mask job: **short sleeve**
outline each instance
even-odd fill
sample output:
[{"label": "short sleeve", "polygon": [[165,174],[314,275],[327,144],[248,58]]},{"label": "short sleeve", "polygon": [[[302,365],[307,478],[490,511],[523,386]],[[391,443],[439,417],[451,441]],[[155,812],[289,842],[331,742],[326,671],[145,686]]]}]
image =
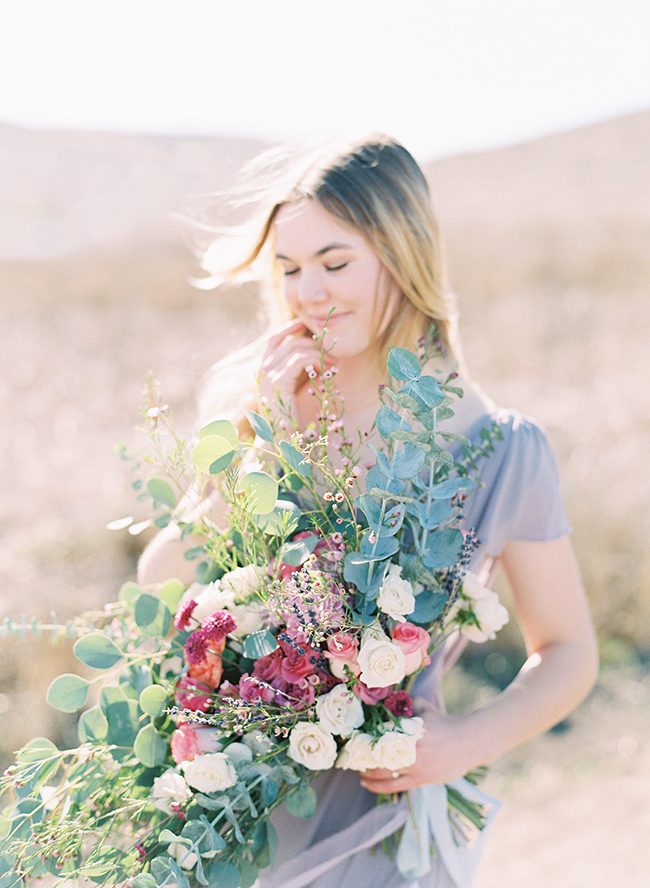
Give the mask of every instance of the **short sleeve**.
[{"label": "short sleeve", "polygon": [[[546,433],[535,421],[512,412],[502,412],[495,417],[504,439],[494,442],[495,451],[479,462],[480,483],[467,499],[465,513],[465,524],[468,529],[473,527],[481,546],[489,555],[498,556],[508,541],[549,541],[563,536],[570,530],[561,495],[559,474],[555,457]],[[475,435],[480,436],[480,428]]]}]

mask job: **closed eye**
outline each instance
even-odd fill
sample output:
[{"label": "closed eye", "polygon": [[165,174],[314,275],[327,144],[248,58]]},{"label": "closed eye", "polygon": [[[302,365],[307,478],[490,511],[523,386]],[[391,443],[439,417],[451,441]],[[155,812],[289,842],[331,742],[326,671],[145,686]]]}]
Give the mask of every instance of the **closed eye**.
[{"label": "closed eye", "polygon": [[336,266],[326,266],[326,270],[331,272],[340,270],[346,267],[348,263],[349,262],[344,262]]},{"label": "closed eye", "polygon": [[298,273],[299,269],[295,268],[297,269],[286,269],[282,272],[284,276],[289,276],[294,275]]}]

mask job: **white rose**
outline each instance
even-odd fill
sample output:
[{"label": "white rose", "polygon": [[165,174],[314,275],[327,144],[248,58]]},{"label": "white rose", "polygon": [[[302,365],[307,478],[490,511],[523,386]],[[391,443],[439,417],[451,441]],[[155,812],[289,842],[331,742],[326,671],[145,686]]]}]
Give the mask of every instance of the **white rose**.
[{"label": "white rose", "polygon": [[398,645],[392,643],[385,635],[383,640],[370,638],[362,641],[358,656],[358,662],[361,669],[360,678],[369,688],[386,687],[399,683],[406,675],[406,661],[404,653]]},{"label": "white rose", "polygon": [[235,784],[237,778],[235,769],[224,753],[209,753],[197,756],[193,761],[182,762],[185,778],[188,784],[201,792],[207,793],[220,791]]},{"label": "white rose", "polygon": [[157,808],[171,813],[171,803],[182,804],[190,799],[192,795],[191,791],[182,776],[173,769],[169,769],[159,777],[155,778],[152,788],[152,797],[155,801],[154,803]]},{"label": "white rose", "polygon": [[316,703],[316,711],[321,725],[324,729],[332,734],[344,737],[350,736],[353,730],[362,725],[364,718],[363,707],[360,699],[343,684],[339,684],[328,693],[317,698]]},{"label": "white rose", "polygon": [[253,632],[257,631],[263,627],[266,612],[258,601],[252,601],[245,604],[236,604],[232,601],[223,607],[233,615],[237,625],[232,635],[240,639],[244,638]]},{"label": "white rose", "polygon": [[[422,718],[418,717],[402,717],[398,723],[398,727],[401,732],[409,735],[414,736],[418,739],[424,734],[424,723]],[[386,728],[392,730],[392,723],[386,723]]]},{"label": "white rose", "polygon": [[399,621],[405,621],[405,615],[411,614],[415,607],[415,599],[411,583],[401,578],[401,566],[392,563],[382,583],[377,600],[378,607],[389,616]]},{"label": "white rose", "polygon": [[251,592],[260,590],[260,568],[252,564],[243,567],[239,567],[228,573],[223,576],[220,581],[222,590],[232,592],[235,598],[240,600],[246,598]]},{"label": "white rose", "polygon": [[404,733],[392,730],[385,733],[377,740],[374,746],[374,754],[378,763],[378,767],[384,768],[390,771],[398,771],[413,764],[416,759],[416,746],[418,735]]},{"label": "white rose", "polygon": [[219,579],[212,583],[205,585],[194,583],[189,587],[183,595],[179,607],[179,612],[185,604],[191,600],[195,600],[197,605],[193,611],[192,617],[200,623],[215,612],[224,609],[224,602],[227,598],[221,589]]},{"label": "white rose", "polygon": [[295,761],[312,770],[328,770],[333,766],[337,756],[337,746],[332,734],[326,731],[318,724],[310,722],[300,722],[291,730],[288,755]]},{"label": "white rose", "polygon": [[461,626],[461,633],[471,641],[481,643],[489,639],[494,639],[497,633],[509,620],[508,610],[500,603],[497,593],[487,590],[482,598],[472,601],[471,606],[474,615],[479,625],[477,626],[471,623]]},{"label": "white rose", "polygon": [[486,593],[491,591],[479,579],[476,574],[470,571],[466,571],[464,575],[461,587],[461,592],[464,597],[471,599],[481,599]]},{"label": "white rose", "polygon": [[342,769],[348,769],[356,771],[362,771],[375,768],[379,766],[378,761],[374,753],[373,741],[373,737],[366,733],[354,731],[350,738],[342,749],[336,762],[336,767]]}]

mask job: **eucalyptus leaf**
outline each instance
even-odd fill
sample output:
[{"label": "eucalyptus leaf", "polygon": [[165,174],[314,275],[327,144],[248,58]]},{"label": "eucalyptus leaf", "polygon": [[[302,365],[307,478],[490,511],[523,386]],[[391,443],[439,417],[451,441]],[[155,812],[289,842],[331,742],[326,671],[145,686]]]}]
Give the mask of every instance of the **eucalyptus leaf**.
[{"label": "eucalyptus leaf", "polygon": [[124,654],[114,641],[101,632],[94,632],[79,638],[73,648],[74,655],[84,664],[97,669],[109,669],[117,664],[123,658]]},{"label": "eucalyptus leaf", "polygon": [[293,792],[286,798],[285,803],[287,809],[293,816],[301,818],[308,818],[313,816],[316,810],[317,799],[317,795],[314,789],[309,784],[303,783]]},{"label": "eucalyptus leaf", "polygon": [[169,482],[161,478],[155,477],[148,480],[146,487],[149,494],[156,502],[166,505],[173,508],[177,505],[177,498]]},{"label": "eucalyptus leaf", "polygon": [[263,440],[270,443],[274,442],[274,437],[273,432],[269,424],[265,418],[254,412],[245,410],[244,413],[252,428],[256,435]]},{"label": "eucalyptus leaf", "polygon": [[394,456],[391,462],[392,473],[397,477],[404,480],[419,474],[424,465],[425,459],[425,452],[416,444],[405,443],[403,447]]},{"label": "eucalyptus leaf", "polygon": [[239,479],[239,489],[244,491],[251,496],[252,512],[259,514],[266,514],[272,512],[276,504],[277,499],[278,487],[277,481],[268,474],[264,472],[250,472]]},{"label": "eucalyptus leaf", "polygon": [[388,356],[387,367],[388,371],[393,378],[405,381],[414,379],[420,376],[421,371],[419,359],[411,352],[404,348],[392,348]]},{"label": "eucalyptus leaf", "polygon": [[199,440],[192,451],[191,458],[194,465],[198,471],[204,474],[217,474],[228,466],[234,456],[234,448],[227,439],[220,435],[209,435]]},{"label": "eucalyptus leaf", "polygon": [[159,717],[162,713],[166,705],[168,697],[168,693],[161,685],[155,684],[151,684],[142,691],[139,696],[139,703],[140,707],[145,713],[153,718]]},{"label": "eucalyptus leaf", "polygon": [[448,598],[445,593],[434,593],[428,590],[422,590],[415,598],[415,605],[414,609],[408,616],[409,621],[417,624],[426,625],[437,619],[443,611],[447,603]]},{"label": "eucalyptus leaf", "polygon": [[242,649],[244,656],[255,660],[268,654],[273,652],[278,646],[275,636],[268,630],[261,630],[248,635],[244,641]]},{"label": "eucalyptus leaf", "polygon": [[449,478],[433,487],[430,492],[432,497],[436,499],[447,499],[453,497],[462,489],[472,489],[473,483],[468,477],[458,477],[456,478]]},{"label": "eucalyptus leaf", "polygon": [[144,593],[136,600],[134,611],[135,620],[141,632],[149,637],[163,637],[167,635],[172,623],[172,614],[166,604],[155,596]]},{"label": "eucalyptus leaf", "polygon": [[292,533],[296,530],[301,514],[299,507],[294,503],[289,500],[283,499],[277,499],[276,503],[273,509],[269,513],[255,515],[255,522],[259,528],[267,534],[276,536],[283,535],[288,535]]},{"label": "eucalyptus leaf", "polygon": [[317,535],[311,535],[300,540],[293,541],[285,545],[281,552],[281,560],[288,565],[297,567],[305,561],[314,550],[319,539]]},{"label": "eucalyptus leaf", "polygon": [[236,449],[240,442],[238,438],[237,432],[232,422],[226,419],[218,419],[199,429],[199,440],[212,436],[222,437],[230,444],[232,449]]},{"label": "eucalyptus leaf", "polygon": [[435,408],[442,404],[446,397],[435,377],[425,375],[416,380],[412,384],[412,394],[423,401],[426,406],[431,409]]},{"label": "eucalyptus leaf", "polygon": [[146,725],[138,731],[133,747],[133,751],[146,768],[154,768],[158,765],[162,765],[167,755],[167,742],[158,732],[153,725]]},{"label": "eucalyptus leaf", "polygon": [[409,425],[403,421],[399,414],[386,405],[382,405],[378,410],[375,421],[378,430],[382,437],[386,438],[397,429],[404,428],[408,431],[411,430]]},{"label": "eucalyptus leaf", "polygon": [[63,712],[75,712],[86,704],[90,682],[75,674],[61,674],[49,686],[47,694],[47,700],[49,704]]},{"label": "eucalyptus leaf", "polygon": [[100,741],[105,740],[108,730],[108,722],[100,707],[96,706],[83,712],[79,719],[77,726],[77,731],[81,743]]},{"label": "eucalyptus leaf", "polygon": [[301,476],[309,478],[312,474],[312,470],[308,459],[288,442],[282,441],[280,445],[281,454],[291,468]]},{"label": "eucalyptus leaf", "polygon": [[425,554],[423,558],[424,565],[430,569],[434,569],[452,566],[459,560],[463,543],[463,534],[457,529],[446,529],[430,533],[427,539]]},{"label": "eucalyptus leaf", "polygon": [[209,888],[239,888],[240,882],[240,874],[238,869],[231,863],[227,861],[218,861],[211,864],[206,870],[206,874],[209,879]]},{"label": "eucalyptus leaf", "polygon": [[132,604],[143,591],[142,587],[135,583],[130,581],[123,584],[119,590],[118,599],[127,604]]},{"label": "eucalyptus leaf", "polygon": [[175,613],[185,590],[185,585],[179,580],[174,578],[168,580],[159,588],[157,593],[159,598],[164,602],[172,613]]}]

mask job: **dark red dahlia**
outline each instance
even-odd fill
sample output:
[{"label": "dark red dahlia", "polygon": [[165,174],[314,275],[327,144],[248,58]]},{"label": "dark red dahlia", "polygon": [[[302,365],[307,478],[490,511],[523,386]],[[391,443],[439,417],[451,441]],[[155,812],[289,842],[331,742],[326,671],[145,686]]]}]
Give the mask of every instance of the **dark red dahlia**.
[{"label": "dark red dahlia", "polygon": [[402,690],[398,690],[384,699],[383,703],[388,710],[390,712],[397,717],[413,717],[413,702],[408,692]]}]

